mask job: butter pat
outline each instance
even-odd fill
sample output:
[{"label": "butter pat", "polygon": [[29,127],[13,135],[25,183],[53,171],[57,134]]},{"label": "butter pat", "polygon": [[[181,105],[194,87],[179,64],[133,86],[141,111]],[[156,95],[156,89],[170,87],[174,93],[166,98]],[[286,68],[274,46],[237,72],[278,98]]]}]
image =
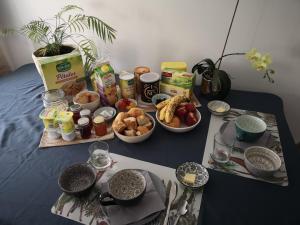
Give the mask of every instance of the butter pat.
[{"label": "butter pat", "polygon": [[196,175],[197,174],[193,174],[187,173],[186,175],[185,173],[184,179],[183,177],[184,182],[191,184],[194,184],[195,183]]},{"label": "butter pat", "polygon": [[160,92],[163,93],[173,96],[179,95],[183,95],[188,98],[190,99],[192,94],[192,90],[191,89],[187,89],[173,85],[160,82]]}]

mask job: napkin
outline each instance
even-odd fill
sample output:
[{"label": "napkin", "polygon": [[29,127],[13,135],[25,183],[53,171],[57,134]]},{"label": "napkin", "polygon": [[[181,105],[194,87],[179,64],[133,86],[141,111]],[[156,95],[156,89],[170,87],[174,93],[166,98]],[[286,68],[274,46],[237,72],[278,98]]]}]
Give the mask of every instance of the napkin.
[{"label": "napkin", "polygon": [[[148,172],[142,171],[147,183],[146,191],[143,197],[136,205],[130,206],[113,205],[111,206],[104,206],[106,210],[108,217],[110,221],[110,225],[124,225],[139,221],[148,216],[154,213],[161,211],[165,209],[164,203],[156,189]],[[101,183],[101,191],[105,193],[108,189],[108,183]]]},{"label": "napkin", "polygon": [[231,143],[234,143],[234,147],[235,147],[239,148],[243,150],[248,147],[253,146],[263,146],[269,148],[271,148],[274,144],[274,139],[269,131],[266,131],[259,139],[254,141],[255,142],[248,142],[238,141],[236,138],[236,130],[234,121],[229,121],[231,122],[226,122],[221,126],[220,131],[223,141],[227,144],[231,145]]}]

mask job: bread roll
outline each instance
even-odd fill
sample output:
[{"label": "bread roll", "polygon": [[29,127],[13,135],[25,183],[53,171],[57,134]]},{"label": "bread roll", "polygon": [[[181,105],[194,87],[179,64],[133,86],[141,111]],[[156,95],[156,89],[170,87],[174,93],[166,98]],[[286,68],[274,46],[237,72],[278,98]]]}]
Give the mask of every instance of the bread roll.
[{"label": "bread roll", "polygon": [[143,126],[148,123],[150,122],[150,120],[147,116],[143,115],[137,117],[137,121],[139,126]]},{"label": "bread roll", "polygon": [[138,126],[137,129],[136,135],[139,136],[140,136],[147,133],[148,131],[149,133],[149,129],[147,127],[143,126]]},{"label": "bread roll", "polygon": [[137,108],[132,108],[127,112],[128,116],[133,117],[137,117],[143,115],[144,115],[144,113],[143,109]]},{"label": "bread roll", "polygon": [[124,130],[124,134],[127,136],[135,136],[136,132],[136,130]]},{"label": "bread roll", "polygon": [[134,117],[130,117],[126,118],[123,120],[127,127],[127,129],[132,130],[138,129],[137,128],[137,119]]},{"label": "bread roll", "polygon": [[126,129],[126,124],[121,121],[119,122],[114,122],[112,125],[112,127],[116,132],[121,133]]}]

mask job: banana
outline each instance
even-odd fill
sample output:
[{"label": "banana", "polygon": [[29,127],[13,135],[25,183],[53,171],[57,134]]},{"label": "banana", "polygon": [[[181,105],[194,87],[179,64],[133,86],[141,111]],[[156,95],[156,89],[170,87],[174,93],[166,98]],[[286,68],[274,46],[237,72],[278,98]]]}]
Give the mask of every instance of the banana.
[{"label": "banana", "polygon": [[167,105],[165,106],[160,110],[159,114],[159,118],[162,122],[165,118],[166,110],[167,109]]},{"label": "banana", "polygon": [[166,106],[170,101],[170,99],[166,99],[168,100],[163,101],[156,105],[156,108],[159,110]]},{"label": "banana", "polygon": [[174,115],[175,110],[178,105],[183,102],[187,101],[187,98],[185,96],[181,95],[178,95],[170,99],[170,101],[167,105],[166,113],[165,114],[165,118],[164,118],[167,123],[170,123]]}]

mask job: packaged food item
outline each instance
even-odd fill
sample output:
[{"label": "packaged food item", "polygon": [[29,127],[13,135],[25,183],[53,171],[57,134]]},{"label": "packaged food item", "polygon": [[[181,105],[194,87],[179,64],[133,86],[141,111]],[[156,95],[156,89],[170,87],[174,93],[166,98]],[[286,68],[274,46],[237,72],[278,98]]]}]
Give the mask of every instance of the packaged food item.
[{"label": "packaged food item", "polygon": [[73,114],[72,112],[68,112],[64,111],[59,113],[57,117],[57,121],[59,122],[60,128],[61,133],[63,140],[67,141],[71,141],[75,139],[76,136],[75,131],[75,127],[73,119]]},{"label": "packaged food item", "polygon": [[104,106],[108,105],[112,106],[118,101],[117,94],[116,80],[115,76],[114,71],[109,62],[105,62],[96,66],[94,70],[95,81],[96,81],[98,91],[100,95],[100,99],[102,106]]},{"label": "packaged food item", "polygon": [[38,71],[43,81],[46,90],[51,90],[60,88],[64,91],[66,96],[74,96],[86,87],[85,76],[82,59],[80,52],[76,47],[72,52],[65,54],[56,56],[46,57],[37,57],[33,54],[32,56]]},{"label": "packaged food item", "polygon": [[48,138],[51,140],[59,139],[61,136],[60,132],[59,131],[59,127],[58,123],[56,119],[57,114],[57,110],[54,108],[46,108],[41,112],[39,116],[43,121],[45,129],[46,129]]},{"label": "packaged food item", "polygon": [[143,102],[150,103],[152,102],[152,98],[154,95],[159,93],[159,85],[160,75],[156,73],[150,72],[151,73],[146,73],[141,75],[140,77],[141,89],[141,99]]},{"label": "packaged food item", "polygon": [[192,89],[187,89],[173,85],[160,82],[160,92],[163,93],[173,96],[178,95],[183,95],[188,98],[190,99],[192,95]]},{"label": "packaged food item", "polygon": [[107,134],[107,126],[105,122],[105,120],[103,116],[96,116],[93,120],[93,122],[95,133],[97,136],[103,136]]},{"label": "packaged food item", "polygon": [[187,64],[185,62],[181,62],[179,61],[177,62],[162,62],[161,65],[161,71],[164,71],[166,69],[172,69],[178,71],[186,72],[187,70]]},{"label": "packaged food item", "polygon": [[119,76],[120,82],[119,84],[121,92],[121,96],[126,99],[128,98],[133,99],[135,99],[135,94],[136,92],[135,87],[136,89],[134,75],[125,71],[121,71]]},{"label": "packaged food item", "polygon": [[90,138],[91,134],[91,127],[89,123],[89,119],[87,117],[83,117],[78,120],[78,128],[80,132],[81,137],[82,139],[86,139]]},{"label": "packaged food item", "polygon": [[134,72],[136,87],[136,91],[139,95],[141,92],[140,77],[141,75],[145,73],[149,73],[150,72],[150,68],[149,68],[145,66],[138,66],[140,67],[136,67],[134,70]]},{"label": "packaged food item", "polygon": [[195,82],[195,75],[192,73],[184,72],[180,72],[173,69],[166,69],[162,71],[162,76],[161,81],[164,83],[173,85],[187,89],[193,89]]}]

